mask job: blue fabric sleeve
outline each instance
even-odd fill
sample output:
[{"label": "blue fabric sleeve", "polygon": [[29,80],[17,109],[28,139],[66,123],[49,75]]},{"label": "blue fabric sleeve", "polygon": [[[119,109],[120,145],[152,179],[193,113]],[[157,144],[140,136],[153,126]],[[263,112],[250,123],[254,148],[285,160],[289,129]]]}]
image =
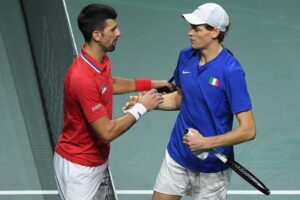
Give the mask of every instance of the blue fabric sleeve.
[{"label": "blue fabric sleeve", "polygon": [[245,111],[253,109],[252,108],[252,106],[250,97],[248,93],[245,77],[245,74],[242,68],[238,67],[234,69],[229,71],[228,70],[227,79],[227,84],[226,91],[229,101],[231,108],[232,113],[237,113]]},{"label": "blue fabric sleeve", "polygon": [[181,88],[181,84],[179,78],[179,73],[180,69],[179,71],[181,57],[182,55],[182,51],[179,55],[176,68],[175,67],[174,74],[174,78],[176,87],[177,87]]}]

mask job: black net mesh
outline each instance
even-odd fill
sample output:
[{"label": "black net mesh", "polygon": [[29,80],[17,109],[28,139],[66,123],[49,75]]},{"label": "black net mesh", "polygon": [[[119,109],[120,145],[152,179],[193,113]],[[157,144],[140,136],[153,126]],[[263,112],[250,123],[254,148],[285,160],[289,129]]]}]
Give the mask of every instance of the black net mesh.
[{"label": "black net mesh", "polygon": [[62,0],[23,0],[23,6],[27,23],[31,44],[39,81],[45,106],[45,109],[50,128],[51,136],[53,139],[54,144],[60,135],[63,124],[63,82],[65,73],[72,62],[76,55],[76,51],[74,47],[63,4]]}]

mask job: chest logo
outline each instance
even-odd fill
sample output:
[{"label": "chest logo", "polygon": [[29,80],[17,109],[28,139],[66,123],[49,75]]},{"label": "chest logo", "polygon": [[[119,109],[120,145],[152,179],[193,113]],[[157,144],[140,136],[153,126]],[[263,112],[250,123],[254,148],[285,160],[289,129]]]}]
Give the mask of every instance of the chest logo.
[{"label": "chest logo", "polygon": [[210,82],[208,83],[216,87],[219,87],[219,80],[217,78],[211,77],[210,77],[208,82]]},{"label": "chest logo", "polygon": [[104,83],[101,87],[101,91],[103,95],[106,91],[107,89],[107,88],[105,84]]},{"label": "chest logo", "polygon": [[184,71],[183,69],[182,74],[188,74],[192,72],[188,71]]}]

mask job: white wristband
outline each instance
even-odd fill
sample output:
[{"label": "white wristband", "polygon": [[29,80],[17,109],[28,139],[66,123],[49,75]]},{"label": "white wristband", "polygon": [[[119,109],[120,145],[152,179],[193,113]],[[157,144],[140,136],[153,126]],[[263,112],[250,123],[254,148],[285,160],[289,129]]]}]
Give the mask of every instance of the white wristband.
[{"label": "white wristband", "polygon": [[136,121],[147,112],[147,110],[142,104],[138,103],[136,103],[132,108],[127,111],[134,116],[136,120]]}]

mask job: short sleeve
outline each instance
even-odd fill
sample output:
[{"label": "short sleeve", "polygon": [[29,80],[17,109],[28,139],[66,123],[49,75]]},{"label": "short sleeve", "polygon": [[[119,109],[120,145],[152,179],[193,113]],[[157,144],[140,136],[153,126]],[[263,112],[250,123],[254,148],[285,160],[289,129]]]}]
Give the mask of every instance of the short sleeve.
[{"label": "short sleeve", "polygon": [[176,87],[177,87],[181,88],[181,83],[179,77],[179,72],[180,68],[179,70],[181,58],[182,54],[182,51],[179,55],[176,68],[175,69],[173,75],[174,73],[174,78]]},{"label": "short sleeve", "polygon": [[90,123],[106,115],[108,115],[107,110],[105,106],[101,104],[101,99],[102,97],[100,92],[96,84],[92,79],[83,78],[79,78],[75,80],[73,80],[72,86],[72,90],[76,99],[78,102],[88,122]]},{"label": "short sleeve", "polygon": [[245,74],[241,67],[230,70],[227,75],[227,81],[226,92],[229,99],[229,101],[231,108],[232,113],[236,113],[245,111],[250,110],[252,109],[252,105],[250,97],[248,93],[245,77]]}]

